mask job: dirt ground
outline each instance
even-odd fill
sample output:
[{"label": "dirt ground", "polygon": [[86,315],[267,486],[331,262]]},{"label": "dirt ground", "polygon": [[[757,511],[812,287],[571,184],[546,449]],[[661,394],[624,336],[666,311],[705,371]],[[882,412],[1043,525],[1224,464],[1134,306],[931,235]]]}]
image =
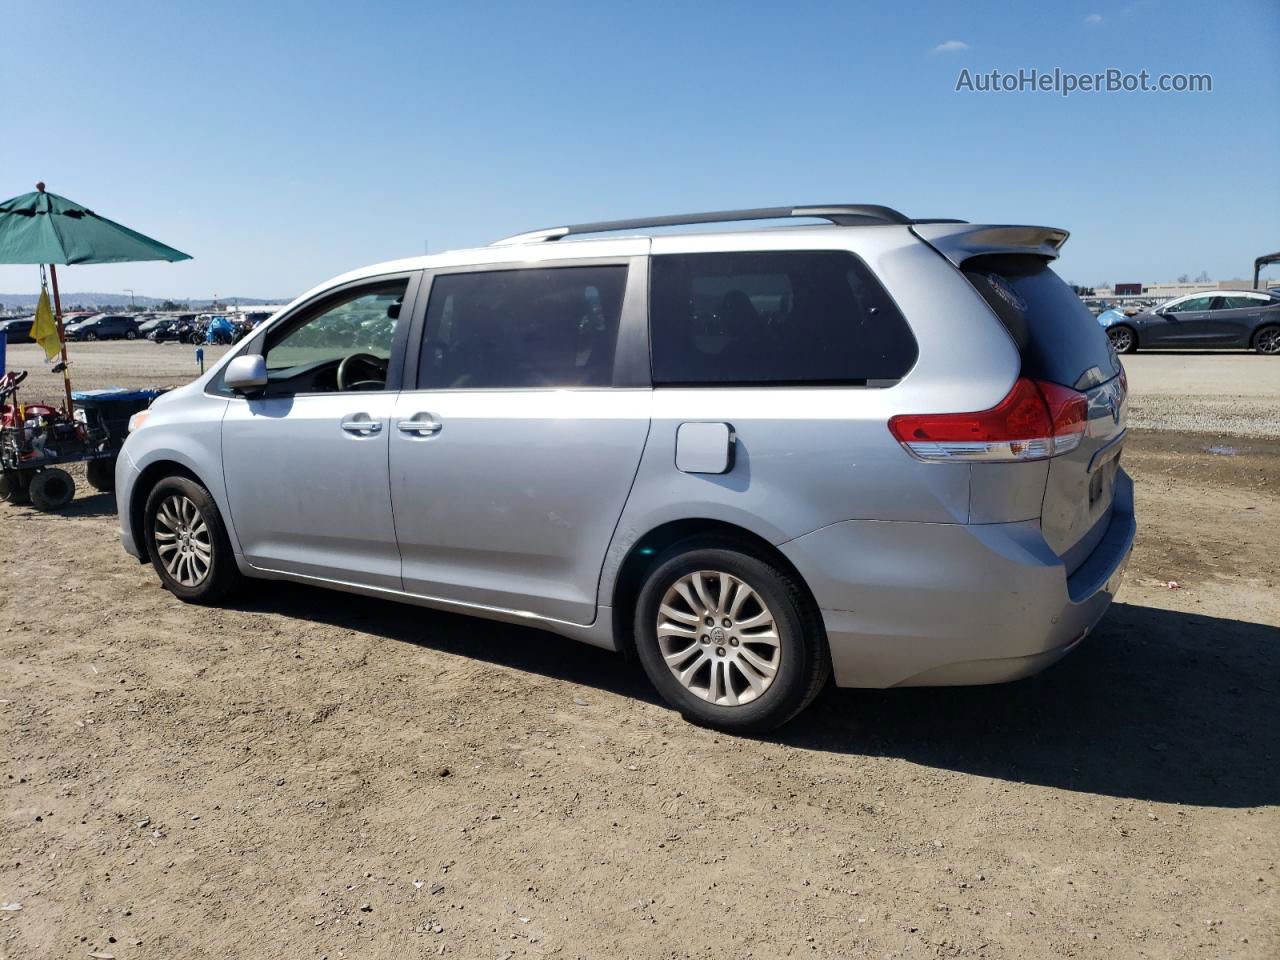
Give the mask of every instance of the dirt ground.
[{"label": "dirt ground", "polygon": [[[1274,439],[1280,361],[1230,381],[1253,398],[1259,414],[1226,431],[1135,430],[1123,456],[1137,483],[1140,536],[1119,602],[1082,649],[1038,678],[995,688],[828,692],[774,738],[735,738],[690,726],[659,703],[636,666],[610,654],[533,631],[291,585],[262,585],[220,611],[183,606],[117,546],[112,497],[83,490],[64,515],[0,506],[0,958],[227,958],[584,957],[595,958],[954,957],[1280,957],[1280,440]],[[1147,397],[1197,395],[1166,387],[1191,362],[1139,355],[1129,366],[1135,408],[1167,413]],[[99,343],[95,351],[165,351],[189,363],[190,349]],[[157,369],[83,384],[134,386]]]}]

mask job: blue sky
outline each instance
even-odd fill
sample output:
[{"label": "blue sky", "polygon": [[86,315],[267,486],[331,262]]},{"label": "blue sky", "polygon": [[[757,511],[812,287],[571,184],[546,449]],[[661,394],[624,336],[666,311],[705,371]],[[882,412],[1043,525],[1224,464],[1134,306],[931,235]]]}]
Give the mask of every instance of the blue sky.
[{"label": "blue sky", "polygon": [[[41,178],[55,191],[195,255],[191,262],[67,268],[63,289],[206,297],[216,294],[288,296],[351,267],[388,258],[483,243],[509,233],[564,222],[729,207],[818,202],[882,202],[914,215],[1049,224],[1072,230],[1059,271],[1074,282],[1169,280],[1180,273],[1245,276],[1255,255],[1280,249],[1280,5],[1273,0],[1207,4],[1162,0],[1041,4],[973,3],[537,3],[95,2],[4,0],[0,18],[11,41],[0,59],[0,197],[26,192]],[[1021,67],[1086,73],[1108,68],[1212,74],[1213,93],[987,94],[954,92],[959,70],[1016,72]],[[0,292],[33,291],[34,269],[0,266]]]}]

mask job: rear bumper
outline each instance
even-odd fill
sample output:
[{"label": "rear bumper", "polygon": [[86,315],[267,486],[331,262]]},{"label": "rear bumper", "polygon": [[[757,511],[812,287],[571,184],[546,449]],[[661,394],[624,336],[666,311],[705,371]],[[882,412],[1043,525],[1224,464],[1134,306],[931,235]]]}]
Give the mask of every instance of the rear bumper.
[{"label": "rear bumper", "polygon": [[1132,480],[1121,470],[1117,476],[1111,524],[1091,556],[1070,576],[1042,536],[1037,521],[976,525],[859,521],[834,524],[780,546],[805,579],[820,605],[827,632],[837,685],[848,687],[918,686],[996,683],[1019,679],[1044,669],[1070,651],[1101,620],[1117,591],[1136,534]]}]

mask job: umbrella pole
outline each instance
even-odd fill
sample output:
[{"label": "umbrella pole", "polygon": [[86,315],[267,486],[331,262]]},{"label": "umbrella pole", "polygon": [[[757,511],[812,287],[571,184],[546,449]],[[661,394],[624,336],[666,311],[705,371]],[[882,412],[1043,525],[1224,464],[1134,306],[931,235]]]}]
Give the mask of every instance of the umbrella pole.
[{"label": "umbrella pole", "polygon": [[56,325],[59,338],[63,371],[64,387],[65,414],[68,420],[73,419],[73,408],[66,347],[65,335],[56,269],[55,265],[50,263],[49,267],[53,292]]}]

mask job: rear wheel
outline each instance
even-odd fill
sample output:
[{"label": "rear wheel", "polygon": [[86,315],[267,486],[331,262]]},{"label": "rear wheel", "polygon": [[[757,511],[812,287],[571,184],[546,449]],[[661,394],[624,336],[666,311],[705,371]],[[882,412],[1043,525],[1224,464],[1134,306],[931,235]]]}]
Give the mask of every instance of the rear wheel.
[{"label": "rear wheel", "polygon": [[160,481],[149,494],[144,511],[144,534],[152,563],[164,586],[183,601],[200,604],[215,604],[239,584],[240,577],[225,528],[213,499],[204,487],[187,477],[173,476]]},{"label": "rear wheel", "polygon": [[32,505],[43,511],[58,511],[65,507],[74,498],[75,484],[73,479],[66,471],[56,468],[48,468],[38,471],[31,480],[28,492]]},{"label": "rear wheel", "polygon": [[137,338],[138,334],[133,330],[129,330],[125,332],[125,339],[129,340],[133,340]]},{"label": "rear wheel", "polygon": [[634,629],[639,660],[661,696],[689,720],[731,732],[753,732],[774,729],[798,713],[817,695],[829,674],[830,658],[821,622],[793,578],[769,562],[735,548],[706,544],[672,546],[655,564],[637,600]]},{"label": "rear wheel", "polygon": [[14,505],[24,505],[30,502],[28,488],[30,474],[25,472],[13,470],[0,472],[0,500]]},{"label": "rear wheel", "polygon": [[108,459],[102,459],[89,461],[86,466],[86,477],[90,485],[100,492],[110,492],[114,490],[115,457]]},{"label": "rear wheel", "polygon": [[1280,355],[1280,326],[1273,325],[1261,328],[1254,336],[1254,348],[1259,354],[1274,355]]},{"label": "rear wheel", "polygon": [[1108,328],[1107,334],[1117,354],[1127,354],[1136,352],[1137,346],[1137,337],[1132,328],[1124,325],[1116,325]]}]

